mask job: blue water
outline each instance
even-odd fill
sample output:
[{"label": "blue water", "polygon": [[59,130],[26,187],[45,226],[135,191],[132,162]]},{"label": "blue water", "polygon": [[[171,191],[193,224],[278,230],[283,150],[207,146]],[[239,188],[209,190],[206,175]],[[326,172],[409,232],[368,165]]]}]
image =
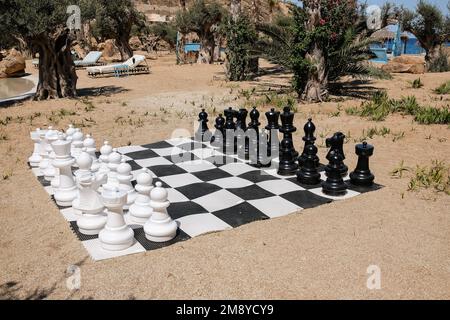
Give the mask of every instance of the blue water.
[{"label": "blue water", "polygon": [[[403,41],[402,44],[402,54],[421,54],[425,52],[425,51],[420,45],[417,39],[415,38],[411,38],[406,42],[406,47],[405,49],[405,44]],[[371,46],[371,48],[375,48],[384,47],[388,49],[388,52],[392,52],[392,49],[394,41],[393,39],[391,40],[387,40],[383,47],[379,44],[375,44]],[[447,46],[450,46],[450,42],[448,42],[444,44]]]}]

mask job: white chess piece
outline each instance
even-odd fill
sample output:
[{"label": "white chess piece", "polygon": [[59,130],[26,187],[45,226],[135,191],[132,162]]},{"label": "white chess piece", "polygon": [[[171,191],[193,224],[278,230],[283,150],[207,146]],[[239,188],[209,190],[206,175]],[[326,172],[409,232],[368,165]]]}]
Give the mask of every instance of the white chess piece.
[{"label": "white chess piece", "polygon": [[108,141],[105,141],[103,146],[100,149],[100,164],[99,173],[108,173],[109,171],[108,163],[109,163],[108,159],[110,154],[113,152],[113,148],[112,147],[109,143]]},{"label": "white chess piece", "polygon": [[59,185],[55,192],[54,197],[58,205],[63,206],[71,206],[73,201],[78,197],[78,191],[72,174],[72,170],[71,166],[75,163],[75,159],[70,155],[70,148],[71,142],[64,140],[58,140],[52,143],[52,147],[56,155],[52,165],[59,169]]},{"label": "white chess piece", "polygon": [[40,141],[41,143],[40,136],[40,132],[41,130],[39,128],[29,134],[31,138],[34,143],[34,149],[32,154],[28,160],[31,167],[35,168],[38,167],[41,160],[42,159],[40,153]]},{"label": "white chess piece", "polygon": [[75,177],[81,176],[83,175],[90,174],[93,161],[91,156],[87,153],[86,148],[83,148],[81,153],[76,159],[76,163],[78,167],[78,170],[74,172]]},{"label": "white chess piece", "polygon": [[101,198],[97,191],[98,187],[106,181],[106,175],[95,176],[93,173],[86,173],[80,174],[76,177],[77,184],[79,191],[79,197],[74,200],[72,204],[73,208],[80,211],[82,215],[77,221],[77,225],[81,233],[87,235],[98,235],[105,226],[107,221],[107,217],[104,211],[105,208]]},{"label": "white chess piece", "polygon": [[71,123],[66,131],[66,135],[68,137],[66,138],[68,141],[72,141],[72,137],[73,135],[76,131],[75,127],[74,127]]},{"label": "white chess piece", "polygon": [[46,181],[52,181],[53,179],[56,175],[56,170],[54,166],[53,165],[53,161],[55,158],[55,154],[52,148],[51,144],[56,141],[58,140],[58,136],[59,132],[57,130],[53,130],[50,126],[49,129],[46,134],[45,137],[47,144],[48,157],[49,161],[47,166],[43,171],[44,177]]},{"label": "white chess piece", "polygon": [[153,179],[147,168],[144,172],[140,173],[137,177],[137,183],[135,189],[139,193],[136,198],[135,202],[130,206],[129,210],[130,216],[132,221],[143,224],[147,222],[151,216],[153,212],[153,210],[150,204],[150,194],[153,189],[153,184],[152,186]]},{"label": "white chess piece", "polygon": [[166,242],[172,240],[176,235],[178,227],[177,223],[173,220],[171,218],[167,212],[167,208],[169,207],[170,203],[168,200],[168,193],[166,189],[162,187],[162,182],[157,182],[155,188],[151,192],[151,205],[153,209],[153,212],[150,218],[144,226],[144,231],[147,239],[154,242]]},{"label": "white chess piece", "polygon": [[113,187],[119,187],[119,182],[117,178],[117,169],[121,162],[122,157],[117,151],[117,149],[113,149],[113,151],[108,157],[108,166],[109,170],[108,175],[108,179],[106,185],[106,186]]},{"label": "white chess piece", "polygon": [[[60,173],[59,169],[55,167],[55,175],[51,181],[51,187],[55,190],[59,187],[60,179]],[[58,133],[58,140],[64,141],[65,139],[66,141],[66,135],[62,133]],[[52,161],[55,159],[55,155],[53,150],[53,154]]]},{"label": "white chess piece", "polygon": [[83,142],[83,146],[86,150],[87,153],[92,157],[93,161],[93,163],[91,169],[92,172],[96,172],[99,170],[100,166],[100,164],[97,158],[96,153],[96,146],[95,141],[92,137],[91,135],[86,135],[86,139]]},{"label": "white chess piece", "polygon": [[71,153],[72,155],[75,159],[81,154],[83,146],[83,140],[84,136],[80,129],[78,128],[77,128],[72,136],[72,144]]},{"label": "white chess piece", "polygon": [[134,203],[137,196],[137,194],[131,182],[133,180],[132,167],[127,163],[125,159],[122,158],[121,163],[117,168],[117,179],[119,183],[119,189],[124,191],[128,193],[127,202],[125,209],[128,209],[130,205]]},{"label": "white chess piece", "polygon": [[104,250],[117,251],[124,250],[132,246],[134,242],[134,232],[125,222],[123,214],[123,207],[126,203],[127,199],[127,193],[115,187],[110,188],[104,185],[102,193],[102,200],[103,204],[107,209],[107,222],[105,228],[99,232],[99,239]]},{"label": "white chess piece", "polygon": [[47,167],[49,163],[48,143],[47,142],[45,138],[45,136],[47,132],[47,130],[40,130],[40,152],[41,160],[39,164],[39,170],[41,175],[43,175],[44,171]]}]

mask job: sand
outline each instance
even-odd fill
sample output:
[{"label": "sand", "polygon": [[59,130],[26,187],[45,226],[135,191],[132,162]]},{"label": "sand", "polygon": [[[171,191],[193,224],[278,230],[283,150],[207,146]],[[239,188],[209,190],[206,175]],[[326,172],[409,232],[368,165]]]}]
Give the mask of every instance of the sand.
[{"label": "sand", "polygon": [[[371,164],[378,182],[386,187],[381,190],[281,218],[249,224],[233,230],[206,235],[156,251],[98,262],[92,261],[44,190],[25,164],[32,151],[29,130],[50,124],[65,129],[70,122],[94,125],[82,129],[99,140],[108,139],[114,146],[149,143],[169,138],[176,128],[191,130],[202,105],[212,114],[228,106],[238,106],[246,98],[237,98],[240,88],[276,88],[287,83],[288,75],[267,75],[255,81],[238,84],[223,82],[223,66],[175,65],[173,56],[163,56],[150,61],[152,74],[125,78],[88,79],[84,70],[78,71],[82,99],[35,102],[27,102],[0,109],[0,155],[0,213],[0,272],[1,298],[27,298],[46,297],[50,299],[192,299],[435,299],[450,298],[450,197],[429,191],[407,192],[408,175],[400,179],[391,178],[390,172],[403,160],[407,166],[430,165],[433,159],[450,161],[450,128],[442,125],[419,125],[409,116],[393,115],[378,123],[345,114],[344,108],[359,105],[361,100],[350,97],[326,103],[299,105],[295,123],[300,130],[308,116],[313,116],[318,129],[318,145],[324,144],[323,137],[339,130],[351,136],[345,147],[350,168],[355,167],[354,141],[363,135],[362,131],[374,127],[391,128],[391,135],[369,139],[377,148]],[[434,95],[431,90],[450,78],[450,73],[422,75],[423,89],[410,89],[408,82],[418,77],[413,75],[396,75],[394,79],[354,85],[354,92],[370,92],[377,88],[386,88],[391,98],[414,94],[422,104],[447,105],[450,97]],[[381,271],[381,290],[369,290],[366,285],[369,265],[378,265]],[[70,265],[80,265],[81,289],[71,292],[66,285]],[[294,135],[296,147],[301,148],[302,129]],[[327,149],[320,147],[320,157],[324,158]],[[403,133],[404,137],[395,141],[394,136]],[[28,72],[37,73],[33,68],[28,67]]]}]

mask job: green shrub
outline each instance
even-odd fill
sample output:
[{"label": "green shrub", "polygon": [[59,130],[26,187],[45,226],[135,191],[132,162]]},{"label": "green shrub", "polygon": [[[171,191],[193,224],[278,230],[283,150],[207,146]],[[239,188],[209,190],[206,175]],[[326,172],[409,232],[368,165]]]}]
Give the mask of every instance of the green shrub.
[{"label": "green shrub", "polygon": [[411,81],[411,87],[415,89],[418,89],[424,86],[424,84],[422,83],[420,78],[417,78],[419,79],[415,79],[412,83]]},{"label": "green shrub", "polygon": [[450,81],[447,81],[439,86],[439,87],[434,90],[435,93],[440,94],[449,94],[450,92]]},{"label": "green shrub", "polygon": [[366,117],[374,121],[383,121],[390,113],[399,113],[405,115],[413,115],[416,122],[423,124],[450,124],[450,108],[448,107],[442,108],[426,107],[419,105],[415,96],[404,97],[398,100],[394,99],[390,99],[385,91],[379,91],[374,94],[372,100],[362,103],[361,108],[349,108],[345,110],[348,115],[358,115],[362,117]]}]

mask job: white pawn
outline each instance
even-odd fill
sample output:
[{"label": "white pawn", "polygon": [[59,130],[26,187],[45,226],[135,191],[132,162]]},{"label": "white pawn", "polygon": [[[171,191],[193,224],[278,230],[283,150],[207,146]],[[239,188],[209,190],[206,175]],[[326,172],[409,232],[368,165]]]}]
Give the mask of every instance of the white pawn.
[{"label": "white pawn", "polygon": [[132,167],[127,163],[125,159],[122,158],[121,163],[117,168],[117,179],[119,183],[119,189],[124,191],[128,193],[127,203],[124,209],[128,209],[130,205],[134,203],[137,196],[137,194],[131,182],[133,180]]},{"label": "white pawn", "polygon": [[73,135],[76,131],[76,130],[72,124],[71,123],[66,131],[66,134],[67,138],[65,138],[69,141],[72,141],[72,137]]},{"label": "white pawn", "polygon": [[78,167],[78,170],[74,172],[75,177],[82,176],[82,175],[91,174],[91,169],[93,161],[91,156],[87,153],[86,148],[83,148],[81,153],[76,159],[76,163]]},{"label": "white pawn", "polygon": [[121,162],[122,157],[117,151],[117,149],[113,149],[113,151],[108,157],[108,166],[109,170],[108,175],[108,179],[106,185],[106,186],[111,187],[119,187],[119,182],[117,178],[117,169]]},{"label": "white pawn", "polygon": [[40,150],[41,162],[40,160],[39,166],[40,174],[43,175],[45,170],[49,164],[49,159],[48,144],[45,138],[46,134],[48,130],[40,130],[40,142],[41,140],[40,146]]},{"label": "white pawn", "polygon": [[58,135],[58,131],[52,129],[52,127],[49,127],[49,129],[46,134],[45,138],[47,142],[47,149],[49,162],[45,169],[43,171],[44,177],[46,181],[52,181],[57,174],[56,169],[53,165],[53,161],[55,158],[55,154],[52,148],[51,144],[59,139]]},{"label": "white pawn", "polygon": [[55,200],[59,206],[71,206],[73,201],[77,198],[78,192],[72,173],[72,166],[75,162],[75,160],[70,154],[70,141],[62,140],[58,140],[52,143],[52,147],[55,153],[55,158],[53,161],[53,165],[59,169],[59,185],[55,192],[54,196]]},{"label": "white pawn", "polygon": [[83,140],[84,136],[80,129],[78,128],[77,128],[72,136],[72,141],[71,139],[72,144],[71,153],[72,155],[75,159],[81,154],[83,146]]},{"label": "white pawn", "polygon": [[109,160],[109,155],[113,152],[113,148],[112,147],[109,143],[108,141],[105,141],[103,146],[100,149],[100,164],[99,173],[108,173],[109,171],[108,162],[109,164],[108,158]]},{"label": "white pawn", "polygon": [[92,157],[93,161],[93,163],[91,169],[92,172],[96,172],[99,170],[100,166],[99,162],[96,155],[96,148],[95,141],[92,137],[91,135],[86,135],[86,138],[83,143],[83,147],[85,148],[87,153]]},{"label": "white pawn", "polygon": [[162,187],[162,182],[157,182],[155,188],[151,192],[151,205],[153,209],[153,212],[150,218],[144,226],[144,231],[147,239],[154,242],[166,242],[172,240],[176,235],[178,227],[177,223],[173,220],[171,218],[167,212],[167,208],[169,207],[170,203],[168,200],[168,193],[166,189]]},{"label": "white pawn", "polygon": [[150,193],[153,189],[153,184],[152,186],[153,179],[151,175],[147,169],[142,173],[137,176],[137,180],[136,191],[139,193],[136,198],[134,203],[130,206],[129,210],[130,216],[132,221],[143,224],[147,222],[151,216],[153,212],[153,210],[150,204]]},{"label": "white pawn", "polygon": [[125,222],[123,214],[123,207],[126,203],[127,199],[127,193],[120,190],[116,187],[111,188],[104,186],[102,194],[102,200],[103,204],[107,209],[107,222],[105,228],[99,232],[99,239],[104,250],[115,251],[125,250],[133,245],[134,241],[134,232]]},{"label": "white pawn", "polygon": [[[55,168],[55,175],[51,181],[51,187],[55,190],[59,187],[60,179],[60,172],[58,168]],[[66,141],[66,135],[62,133],[58,133],[58,140],[64,141],[65,139]],[[54,160],[56,156],[53,151],[54,156],[51,158]]]},{"label": "white pawn", "polygon": [[[103,210],[105,209],[100,196],[97,192],[98,187],[106,180],[106,175],[96,176],[92,173],[78,175],[76,178],[77,184],[79,191],[79,197],[74,200],[72,204],[74,209],[81,211],[82,215],[77,221],[77,225],[81,233],[87,235],[98,235],[101,230],[105,227],[107,221],[107,217]],[[79,163],[80,167],[84,164]],[[80,163],[80,160],[76,161]]]},{"label": "white pawn", "polygon": [[40,153],[40,145],[41,141],[40,136],[40,132],[41,130],[39,128],[29,134],[31,138],[34,143],[34,148],[33,153],[28,160],[31,167],[35,168],[38,167],[41,160],[42,159]]}]

